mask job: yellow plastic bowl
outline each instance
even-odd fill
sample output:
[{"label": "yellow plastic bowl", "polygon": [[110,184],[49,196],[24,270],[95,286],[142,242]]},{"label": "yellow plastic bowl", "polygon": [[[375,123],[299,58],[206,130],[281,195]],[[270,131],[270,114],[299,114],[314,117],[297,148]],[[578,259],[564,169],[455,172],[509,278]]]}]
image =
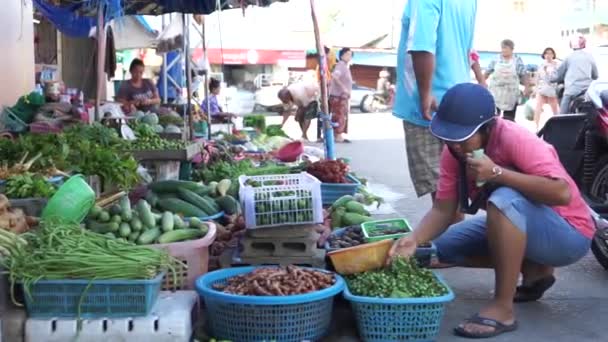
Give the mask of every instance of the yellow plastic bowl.
[{"label": "yellow plastic bowl", "polygon": [[393,240],[382,240],[382,241],[341,249],[328,253],[329,256],[336,270],[339,274],[346,275],[354,274],[380,268],[384,266],[393,243]]}]

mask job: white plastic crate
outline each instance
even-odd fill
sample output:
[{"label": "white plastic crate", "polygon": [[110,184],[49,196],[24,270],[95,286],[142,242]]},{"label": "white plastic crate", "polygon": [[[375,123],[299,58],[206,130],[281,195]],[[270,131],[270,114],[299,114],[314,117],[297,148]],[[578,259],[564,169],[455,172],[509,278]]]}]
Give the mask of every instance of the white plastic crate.
[{"label": "white plastic crate", "polygon": [[245,218],[246,225],[248,229],[289,225],[313,224],[322,223],[323,219],[321,191],[321,182],[313,176],[305,172],[297,174],[254,176],[239,176],[240,187],[239,195]]},{"label": "white plastic crate", "polygon": [[160,294],[158,301],[151,314],[145,317],[116,319],[95,319],[82,321],[82,330],[78,332],[77,325],[78,319],[27,319],[25,326],[25,342],[61,342],[72,341],[105,342],[146,341],[163,342],[190,342],[193,333],[192,322],[193,317],[198,311],[198,295],[193,291],[164,292]]}]

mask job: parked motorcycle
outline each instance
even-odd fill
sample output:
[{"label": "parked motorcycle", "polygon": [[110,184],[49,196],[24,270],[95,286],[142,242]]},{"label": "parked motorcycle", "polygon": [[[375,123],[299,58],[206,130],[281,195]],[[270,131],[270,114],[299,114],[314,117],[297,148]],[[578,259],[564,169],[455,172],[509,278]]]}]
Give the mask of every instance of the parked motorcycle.
[{"label": "parked motorcycle", "polygon": [[592,250],[599,263],[608,271],[608,224],[605,219],[608,218],[608,81],[594,81],[585,94],[584,101],[577,101],[576,108],[579,114],[557,115],[549,119],[538,135],[555,147],[561,161],[569,174],[577,183],[583,194],[587,203],[594,212],[597,230],[592,243]]}]

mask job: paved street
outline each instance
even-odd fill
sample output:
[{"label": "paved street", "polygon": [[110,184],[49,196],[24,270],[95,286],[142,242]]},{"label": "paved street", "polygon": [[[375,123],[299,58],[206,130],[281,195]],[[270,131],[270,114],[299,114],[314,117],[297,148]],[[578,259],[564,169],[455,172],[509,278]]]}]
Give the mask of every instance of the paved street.
[{"label": "paved street", "polygon": [[[520,326],[518,331],[493,339],[493,341],[550,341],[557,342],[608,341],[608,334],[605,328],[605,317],[608,317],[608,292],[606,288],[608,281],[608,272],[604,271],[591,254],[577,264],[558,270],[558,281],[541,302],[518,305],[516,309]],[[413,191],[407,169],[401,122],[388,114],[353,114],[350,120],[350,137],[353,143],[337,145],[338,156],[351,158],[352,168],[359,174],[366,177],[372,182],[372,186],[380,184],[386,186],[378,188],[383,190],[388,189],[402,196],[392,204],[396,211],[393,215],[406,218],[415,226],[430,206],[430,198],[418,199]],[[456,300],[448,306],[439,341],[461,341],[452,335],[451,330],[463,319],[475,313],[482,303],[491,297],[493,288],[493,275],[492,271],[457,268],[441,270],[456,295]],[[353,336],[354,328],[347,312],[340,311],[336,316],[340,318],[336,334],[329,340],[336,341],[357,340],[338,336]],[[287,130],[292,137],[298,137],[298,130],[291,120]],[[279,121],[274,116],[272,122]]]}]

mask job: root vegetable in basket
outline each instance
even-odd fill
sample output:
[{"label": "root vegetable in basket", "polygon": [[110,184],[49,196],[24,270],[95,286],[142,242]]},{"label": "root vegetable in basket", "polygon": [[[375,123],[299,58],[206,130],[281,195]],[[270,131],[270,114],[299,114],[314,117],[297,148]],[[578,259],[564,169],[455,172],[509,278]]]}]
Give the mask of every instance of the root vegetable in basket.
[{"label": "root vegetable in basket", "polygon": [[288,266],[286,267],[264,267],[258,268],[251,272],[233,277],[227,279],[226,284],[217,284],[212,286],[217,290],[232,294],[258,296],[282,296],[303,294],[321,290],[332,286],[336,281],[334,275],[330,273],[301,268],[296,266]]}]

